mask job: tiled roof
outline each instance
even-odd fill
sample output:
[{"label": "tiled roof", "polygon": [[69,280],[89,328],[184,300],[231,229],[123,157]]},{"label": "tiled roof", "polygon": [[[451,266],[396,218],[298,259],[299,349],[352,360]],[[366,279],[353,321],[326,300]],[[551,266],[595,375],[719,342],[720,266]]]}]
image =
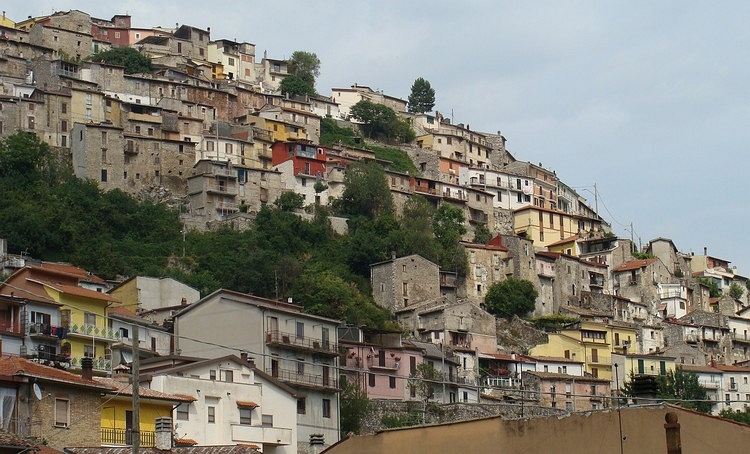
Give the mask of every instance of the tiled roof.
[{"label": "tiled roof", "polygon": [[[184,395],[176,395],[164,393],[149,388],[139,387],[139,396],[143,398],[169,401],[186,402],[192,402],[197,400],[196,398]],[[99,377],[95,377],[94,380],[109,387],[119,395],[132,396],[132,385],[129,383],[113,379]]]},{"label": "tiled roof", "polygon": [[110,302],[115,302],[119,300],[108,294],[73,285],[55,284],[48,282],[43,282],[43,284],[63,293],[71,295],[78,296]]},{"label": "tiled roof", "polygon": [[108,389],[108,387],[95,381],[87,380],[78,375],[52,367],[41,365],[23,358],[7,356],[0,358],[0,376],[5,376],[10,377],[15,376],[32,377],[47,381],[70,384],[71,385],[92,387],[98,389]]},{"label": "tiled roof", "polygon": [[629,271],[639,269],[647,266],[652,263],[656,262],[656,259],[646,259],[642,260],[635,260],[627,262],[611,270],[614,272]]},{"label": "tiled roof", "polygon": [[255,408],[259,407],[259,404],[249,401],[237,401],[236,403],[238,407],[251,408]]},{"label": "tiled roof", "polygon": [[610,383],[610,380],[601,378],[586,376],[579,376],[564,374],[550,372],[530,371],[523,371],[524,373],[532,375],[544,379],[571,380],[576,380],[584,382],[594,382]]},{"label": "tiled roof", "polygon": [[75,276],[84,281],[104,285],[106,285],[106,281],[99,277],[83,269],[73,265],[63,263],[43,262],[42,261],[41,268],[48,270],[53,270],[58,272]]},{"label": "tiled roof", "polygon": [[37,451],[35,444],[28,441],[22,437],[16,434],[5,431],[0,429],[0,446],[5,447],[32,448],[28,451],[33,452]]},{"label": "tiled roof", "polygon": [[576,241],[581,237],[578,234],[571,236],[563,239],[557,242],[547,245],[548,248]]},{"label": "tiled roof", "polygon": [[557,363],[578,364],[583,364],[583,362],[579,361],[572,360],[567,358],[559,357],[537,356],[527,356],[531,359],[540,362],[553,362]]},{"label": "tiled roof", "polygon": [[[233,445],[211,446],[199,446],[187,445],[190,443],[197,444],[196,440],[182,438],[174,441],[179,445],[177,447],[173,447],[166,451],[155,448],[140,448],[140,453],[153,453],[164,454],[165,452],[179,454],[253,454],[259,452],[257,445]],[[74,447],[66,448],[66,452],[72,454],[130,454],[132,451],[132,447]]]},{"label": "tiled roof", "polygon": [[709,373],[716,374],[720,374],[723,372],[716,368],[709,366],[692,365],[688,365],[684,364],[678,366],[686,371],[695,372]]}]

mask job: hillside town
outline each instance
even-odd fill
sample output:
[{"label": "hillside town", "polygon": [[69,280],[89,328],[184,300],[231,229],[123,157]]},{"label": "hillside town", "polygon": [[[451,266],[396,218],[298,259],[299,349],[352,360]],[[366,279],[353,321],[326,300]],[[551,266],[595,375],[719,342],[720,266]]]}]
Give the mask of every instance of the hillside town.
[{"label": "hillside town", "polygon": [[[382,430],[415,425],[442,444],[462,430],[481,442],[486,421],[549,420],[578,427],[577,419],[590,414],[592,430],[601,430],[622,406],[626,425],[655,420],[663,444],[665,411],[678,413],[684,427],[710,426],[712,435],[730,444],[750,438],[750,428],[716,418],[722,411],[747,412],[750,407],[750,281],[726,257],[682,252],[668,236],[651,239],[645,246],[617,236],[593,204],[542,164],[516,160],[500,132],[481,132],[436,112],[410,112],[408,101],[359,84],[331,88],[329,95],[290,96],[279,89],[289,72],[289,61],[256,54],[255,44],[222,38],[221,32],[178,23],[174,28],[135,28],[128,14],[101,19],[73,9],[15,22],[4,15],[0,20],[0,139],[21,131],[33,133],[67,161],[78,178],[96,181],[102,191],[120,190],[139,199],[155,200],[179,210],[184,230],[248,229],[261,208],[291,191],[303,198],[299,216],[311,216],[307,207],[328,206],[343,197],[348,166],[362,161],[380,163],[397,211],[418,195],[435,207],[448,204],[463,213],[467,230],[459,242],[467,270],[445,269],[417,253],[370,261],[370,282],[373,302],[393,315],[401,330],[359,326],[306,312],[293,300],[271,299],[224,288],[208,294],[169,277],[135,276],[113,281],[77,266],[7,252],[14,246],[0,239],[0,260],[5,279],[0,285],[0,419],[7,446],[81,453],[113,453],[132,446],[179,452],[275,453],[366,452],[367,436],[342,433],[342,394],[355,383],[374,408],[361,424],[361,433],[384,437],[382,447],[414,442],[415,432]],[[417,172],[405,172],[366,147],[320,144],[322,120],[359,130],[351,109],[363,100],[390,108],[414,130],[414,141],[395,145],[412,160]],[[627,391],[637,378],[664,377],[678,370],[695,374],[706,393],[710,417],[646,397],[633,400]],[[493,285],[508,280],[529,281],[538,295],[528,316],[557,322],[546,331],[521,318],[500,319],[484,303]],[[130,46],[151,59],[153,71],[127,74],[122,66],[87,60],[92,53]],[[505,429],[495,443],[514,441],[521,430]],[[333,230],[346,232],[346,218],[330,217]],[[476,232],[490,231],[490,241],[474,242]]]}]

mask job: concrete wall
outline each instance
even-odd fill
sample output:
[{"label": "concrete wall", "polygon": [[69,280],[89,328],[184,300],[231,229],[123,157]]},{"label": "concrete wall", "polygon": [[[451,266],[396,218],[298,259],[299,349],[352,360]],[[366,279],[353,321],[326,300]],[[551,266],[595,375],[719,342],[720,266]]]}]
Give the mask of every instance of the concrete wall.
[{"label": "concrete wall", "polygon": [[340,454],[353,453],[362,454],[396,452],[404,454],[415,453],[445,452],[450,449],[466,452],[493,452],[528,453],[545,452],[586,454],[667,453],[667,445],[664,425],[666,413],[673,412],[678,415],[681,433],[682,454],[704,453],[712,447],[721,452],[745,452],[750,441],[750,426],[670,407],[662,408],[627,408],[620,411],[607,411],[574,415],[564,418],[551,418],[527,420],[507,420],[496,418],[417,428],[385,431],[371,436],[352,437],[325,451],[328,454]]}]

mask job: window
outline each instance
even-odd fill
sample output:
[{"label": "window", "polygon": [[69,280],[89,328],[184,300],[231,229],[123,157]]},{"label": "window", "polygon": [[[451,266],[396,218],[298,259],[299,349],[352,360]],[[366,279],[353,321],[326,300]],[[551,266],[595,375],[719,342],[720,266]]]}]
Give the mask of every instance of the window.
[{"label": "window", "polygon": [[375,387],[375,374],[371,373],[369,373],[368,376],[368,386],[373,387]]},{"label": "window", "polygon": [[331,416],[331,403],[330,399],[324,399],[322,400],[323,408],[323,417],[326,418],[330,418]]},{"label": "window", "polygon": [[67,113],[67,103],[62,103],[61,106],[61,113]]},{"label": "window", "polygon": [[232,66],[236,63],[235,62],[234,58],[230,57],[228,57],[228,65]]},{"label": "window", "polygon": [[207,422],[211,424],[215,423],[215,407],[213,406],[208,406],[207,409]]},{"label": "window", "polygon": [[177,406],[176,411],[176,419],[178,420],[182,420],[186,421],[189,420],[189,403],[182,403]]},{"label": "window", "polygon": [[296,337],[299,338],[303,338],[304,336],[304,323],[302,322],[297,322],[296,325]]},{"label": "window", "polygon": [[297,414],[306,414],[306,400],[305,398],[301,398],[297,400]]},{"label": "window", "polygon": [[69,427],[69,409],[70,405],[69,400],[65,399],[59,399],[55,398],[55,419],[54,423],[55,427]]},{"label": "window", "polygon": [[148,129],[147,127],[147,135],[149,136],[153,136],[154,130],[154,129],[149,127]]},{"label": "window", "polygon": [[226,154],[232,154],[233,152],[233,144],[229,143],[226,143],[225,146],[225,150]]},{"label": "window", "polygon": [[297,361],[297,374],[301,374],[300,375],[304,374],[305,367],[304,358],[298,358]]},{"label": "window", "polygon": [[233,382],[233,371],[231,370],[223,370],[222,372],[221,370],[222,377],[222,381],[227,382]]},{"label": "window", "polygon": [[85,312],[84,315],[84,324],[87,325],[96,325],[96,314],[87,312]]},{"label": "window", "polygon": [[394,376],[390,376],[389,379],[389,386],[391,389],[395,389],[396,387],[396,379]]},{"label": "window", "polygon": [[251,415],[252,413],[252,408],[240,407],[239,410],[239,416],[240,420],[239,421],[240,425],[251,425],[252,421]]},{"label": "window", "polygon": [[273,415],[263,414],[261,417],[262,426],[265,427],[273,427]]},{"label": "window", "polygon": [[598,362],[598,349],[592,349],[591,354],[592,362]]},{"label": "window", "polygon": [[84,345],[84,357],[94,358],[96,354],[96,351],[95,346],[89,345]]},{"label": "window", "polygon": [[32,130],[34,129],[35,121],[34,117],[28,117],[28,129]]},{"label": "window", "polygon": [[119,331],[120,331],[120,337],[124,339],[125,339],[129,338],[129,331],[127,328],[123,328],[121,327]]},{"label": "window", "polygon": [[216,380],[217,374],[216,375],[216,370],[210,370],[209,372],[209,376],[210,380]]}]

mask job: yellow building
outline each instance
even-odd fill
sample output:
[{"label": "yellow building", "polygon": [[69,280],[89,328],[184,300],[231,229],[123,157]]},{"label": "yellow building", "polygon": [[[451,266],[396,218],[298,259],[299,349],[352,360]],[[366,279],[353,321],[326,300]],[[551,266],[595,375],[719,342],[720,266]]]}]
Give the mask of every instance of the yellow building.
[{"label": "yellow building", "polygon": [[[117,374],[115,379],[96,378],[97,382],[111,387],[113,391],[102,394],[101,417],[101,444],[109,446],[132,446],[133,428],[132,386],[128,382],[129,375],[123,374]],[[155,447],[155,422],[157,418],[166,417],[171,418],[173,408],[180,404],[194,402],[195,398],[188,396],[176,396],[145,388],[139,388],[139,416],[140,446],[145,447]]]},{"label": "yellow building", "polygon": [[93,370],[100,373],[109,373],[111,369],[110,353],[112,344],[119,339],[119,334],[107,326],[106,310],[108,305],[117,301],[115,298],[105,293],[73,285],[54,284],[45,282],[44,286],[47,293],[53,300],[60,304],[60,315],[61,325],[67,329],[67,338],[61,346],[61,354],[70,356],[70,364],[73,369],[79,369],[81,365],[81,359],[85,357],[94,358]]},{"label": "yellow building", "polygon": [[626,354],[612,353],[612,364],[617,368],[617,376],[613,377],[614,389],[622,387],[623,383],[629,381],[631,376],[638,375],[665,376],[670,371],[674,372],[675,368],[675,357],[664,356],[652,354]]},{"label": "yellow building", "polygon": [[528,239],[532,240],[536,248],[543,248],[575,235],[586,237],[602,230],[604,226],[602,220],[598,218],[573,214],[532,205],[528,205],[514,211],[513,221],[515,233],[519,235],[525,234]]},{"label": "yellow building", "polygon": [[629,326],[617,324],[580,321],[564,328],[559,333],[548,333],[548,343],[538,345],[530,350],[529,355],[536,356],[563,357],[572,360],[583,362],[585,372],[595,377],[612,380],[613,376],[611,354],[616,353],[624,353],[636,348],[635,342],[637,330]]}]

